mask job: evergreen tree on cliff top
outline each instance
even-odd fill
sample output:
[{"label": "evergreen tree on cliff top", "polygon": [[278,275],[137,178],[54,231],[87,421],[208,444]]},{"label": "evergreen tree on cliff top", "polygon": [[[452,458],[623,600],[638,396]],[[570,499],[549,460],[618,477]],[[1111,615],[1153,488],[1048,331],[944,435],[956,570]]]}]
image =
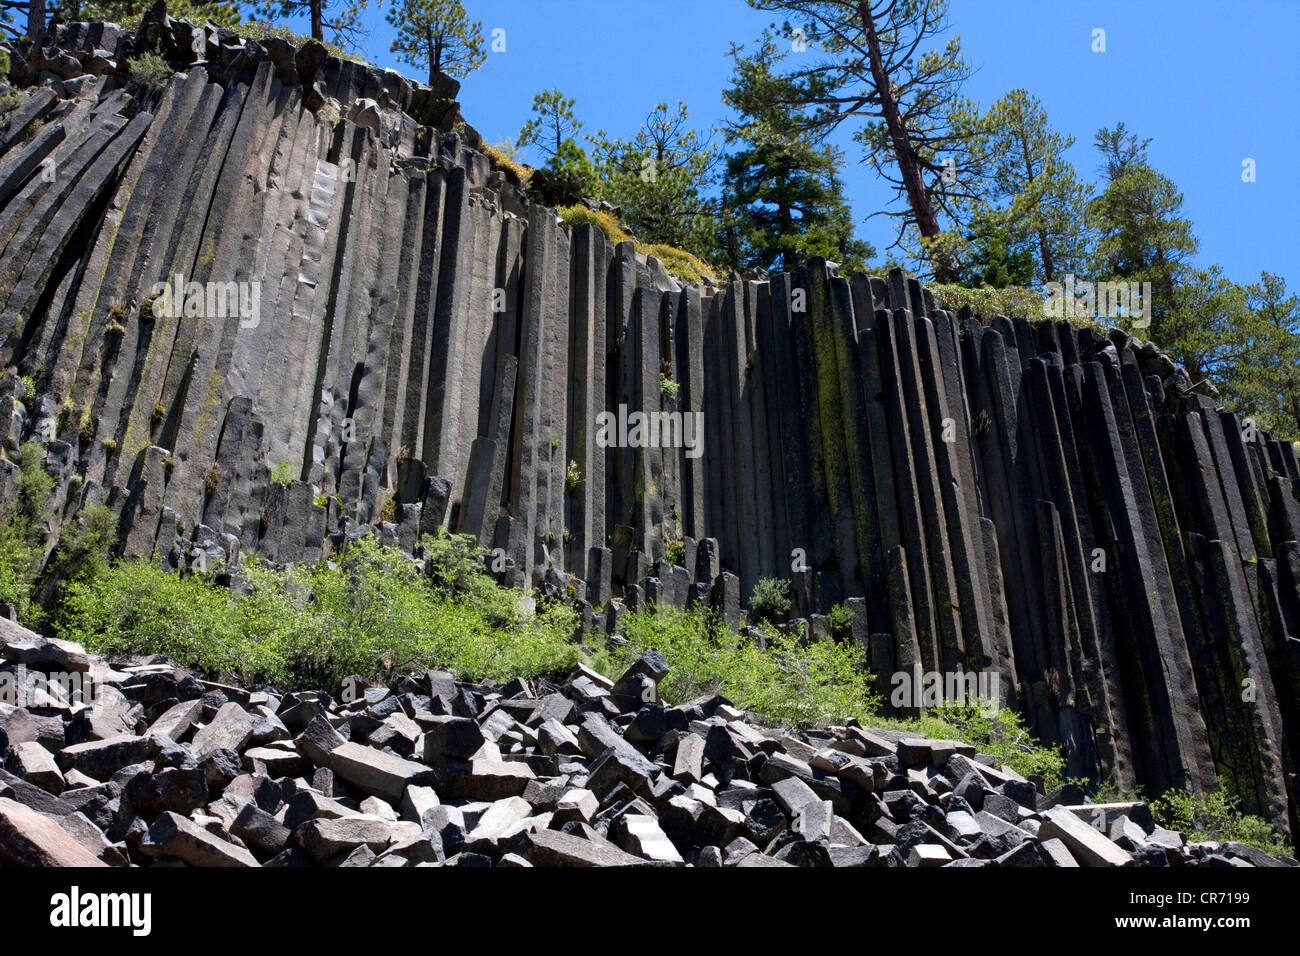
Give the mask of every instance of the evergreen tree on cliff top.
[{"label": "evergreen tree on cliff top", "polygon": [[1147,148],[1151,140],[1139,141],[1121,122],[1113,129],[1101,128],[1094,142],[1103,159],[1103,171],[1107,179],[1104,191],[1089,203],[1088,216],[1098,234],[1091,265],[1095,280],[1122,279],[1152,282],[1157,312],[1171,308],[1175,288],[1187,268],[1186,261],[1198,251],[1190,220],[1181,217],[1183,197],[1173,182],[1150,166]]},{"label": "evergreen tree on cliff top", "polygon": [[747,0],[752,7],[788,16],[784,31],[792,49],[783,93],[773,105],[806,114],[809,127],[826,133],[847,124],[856,125],[855,138],[864,148],[864,161],[891,185],[904,206],[884,212],[900,224],[895,246],[909,246],[913,255],[929,264],[931,274],[939,282],[954,282],[959,275],[954,250],[961,242],[959,227],[970,218],[982,197],[979,188],[983,180],[971,147],[982,131],[974,120],[972,104],[960,95],[970,69],[961,56],[960,39],[952,38],[941,46],[934,45],[946,30],[947,0]]},{"label": "evergreen tree on cliff top", "polygon": [[427,70],[430,86],[434,83],[439,73],[456,78],[462,78],[482,65],[486,57],[480,21],[470,21],[460,0],[399,0],[387,15],[387,20],[399,32],[390,49],[405,63]]},{"label": "evergreen tree on cliff top", "polygon": [[807,258],[819,256],[839,262],[845,272],[861,272],[876,252],[869,243],[855,238],[851,211],[844,199],[838,174],[843,162],[843,154],[809,126],[806,115],[775,105],[791,98],[784,85],[789,81],[774,72],[786,55],[771,33],[765,33],[755,54],[744,58],[740,46],[732,46],[734,69],[731,87],[723,91],[723,101],[740,115],[726,129],[727,144],[740,144],[740,149],[727,157],[724,181],[724,230],[735,237],[724,252],[735,269],[788,270]]},{"label": "evergreen tree on cliff top", "polygon": [[1074,144],[1074,137],[1056,132],[1048,122],[1047,114],[1038,98],[1023,89],[1014,89],[996,102],[981,121],[986,133],[974,146],[980,152],[991,198],[1006,204],[991,215],[1002,222],[1008,241],[1015,247],[1023,243],[1033,252],[1033,278],[1039,284],[1060,280],[1065,275],[1085,271],[1088,234],[1085,225],[1085,210],[1093,188],[1080,180],[1064,152]]},{"label": "evergreen tree on cliff top", "polygon": [[666,244],[705,256],[713,246],[713,203],[705,198],[720,158],[713,144],[690,125],[688,106],[680,102],[674,108],[665,103],[656,104],[631,138],[612,138],[602,130],[591,140],[593,161],[598,172],[597,196],[621,207],[623,223],[641,240],[650,244]]}]

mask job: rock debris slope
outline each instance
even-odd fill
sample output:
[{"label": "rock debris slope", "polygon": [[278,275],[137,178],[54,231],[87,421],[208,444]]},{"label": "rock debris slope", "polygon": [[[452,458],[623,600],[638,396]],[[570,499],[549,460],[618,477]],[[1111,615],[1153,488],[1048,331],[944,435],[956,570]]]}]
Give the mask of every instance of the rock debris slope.
[{"label": "rock debris slope", "polygon": [[0,750],[8,755],[0,775],[0,865],[389,866],[1031,866],[1294,866],[1241,843],[1194,843],[1154,824],[1144,803],[1091,804],[1074,783],[1048,793],[967,745],[851,725],[798,734],[756,726],[718,696],[668,708],[657,701],[657,685],[669,668],[657,651],[641,656],[616,683],[580,666],[557,688],[515,680],[501,686],[459,683],[439,670],[400,679],[390,688],[350,684],[350,703],[321,692],[266,693],[208,683],[164,663],[116,661],[114,667],[66,642],[50,643],[11,624],[0,623],[0,654],[7,659],[90,674],[103,690],[99,709],[68,708],[46,695],[27,708],[0,708]]},{"label": "rock debris slope", "polygon": [[[512,174],[494,168],[454,106],[455,82],[436,90],[281,39],[257,43],[153,12],[136,37],[105,25],[69,24],[45,50],[11,44],[9,80],[22,100],[0,124],[0,353],[12,402],[0,494],[13,495],[17,445],[45,437],[64,515],[97,500],[119,511],[123,554],[157,555],[174,565],[257,553],[275,562],[314,560],[366,526],[411,551],[420,534],[445,525],[507,555],[510,584],[570,584],[591,628],[613,629],[624,606],[711,603],[734,620],[759,577],[792,578],[797,615],[823,634],[829,608],[846,599],[875,673],[979,671],[999,676],[999,696],[1028,715],[1034,734],[1065,746],[1071,774],[1106,774],[1122,787],[1231,789],[1246,809],[1294,824],[1293,754],[1300,735],[1300,469],[1294,449],[1221,410],[1155,347],[1118,330],[949,314],[914,279],[841,275],[819,260],[785,275],[700,287],[674,280],[657,261],[527,201]],[[702,420],[696,447],[601,447],[595,416],[621,408]],[[225,311],[156,308],[158,282],[232,289]],[[159,49],[179,72],[158,86],[130,81],[122,64],[143,49]],[[292,471],[289,485],[270,480],[277,466]],[[669,542],[685,556],[674,566],[664,560]]]}]

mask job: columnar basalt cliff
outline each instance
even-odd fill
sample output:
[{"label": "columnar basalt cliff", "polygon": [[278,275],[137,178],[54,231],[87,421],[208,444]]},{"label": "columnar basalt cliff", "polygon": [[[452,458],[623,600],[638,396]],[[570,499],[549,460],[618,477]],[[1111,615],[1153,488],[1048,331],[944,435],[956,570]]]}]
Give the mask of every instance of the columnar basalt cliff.
[{"label": "columnar basalt cliff", "polygon": [[[44,438],[64,518],[99,500],[120,513],[120,551],[177,565],[255,554],[280,563],[316,560],[368,528],[414,553],[420,534],[443,526],[503,551],[511,584],[549,589],[583,604],[587,627],[614,631],[624,607],[711,604],[733,619],[761,576],[792,579],[796,615],[829,640],[826,612],[844,600],[884,690],[895,672],[988,671],[1041,738],[1064,744],[1072,774],[1106,774],[1124,788],[1231,788],[1247,808],[1285,824],[1295,795],[1291,759],[1300,736],[1300,469],[1295,450],[1219,408],[1156,348],[1125,333],[1047,321],[950,315],[914,279],[843,275],[819,260],[787,274],[700,287],[673,279],[657,261],[528,201],[511,174],[493,167],[455,107],[456,84],[432,91],[388,72],[275,40],[259,43],[152,14],[137,37],[103,25],[70,24],[48,48],[12,47],[9,80],[22,100],[0,124],[0,346],[13,413],[6,418],[3,496],[13,495],[19,444]],[[670,413],[637,440],[606,448],[600,415]],[[158,86],[131,81],[121,64],[142,49],[159,49],[179,72]],[[271,480],[288,461],[296,480]]]}]

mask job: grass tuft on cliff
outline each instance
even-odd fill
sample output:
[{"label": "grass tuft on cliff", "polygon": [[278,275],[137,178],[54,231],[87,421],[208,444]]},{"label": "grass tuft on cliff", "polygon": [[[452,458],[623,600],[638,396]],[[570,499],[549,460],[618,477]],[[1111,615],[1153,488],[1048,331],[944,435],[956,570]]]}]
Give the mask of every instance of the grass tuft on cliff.
[{"label": "grass tuft on cliff", "polygon": [[518,162],[499,148],[484,142],[480,148],[484,155],[488,156],[494,166],[509,171],[517,177],[521,186],[526,187],[534,172],[533,168]]},{"label": "grass tuft on cliff", "polygon": [[717,279],[720,274],[717,269],[691,253],[676,247],[664,244],[648,244],[640,242],[623,229],[617,217],[608,212],[590,209],[582,205],[559,207],[556,212],[566,225],[590,224],[600,229],[608,241],[615,244],[631,241],[635,243],[637,252],[657,259],[670,274],[677,276],[693,284],[706,284]]}]

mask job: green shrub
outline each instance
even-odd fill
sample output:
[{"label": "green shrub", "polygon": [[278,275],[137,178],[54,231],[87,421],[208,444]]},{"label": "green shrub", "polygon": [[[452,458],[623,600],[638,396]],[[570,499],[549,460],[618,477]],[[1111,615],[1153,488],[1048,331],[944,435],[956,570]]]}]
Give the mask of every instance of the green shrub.
[{"label": "green shrub", "polygon": [[955,284],[942,284],[932,283],[927,287],[935,297],[939,307],[955,313],[968,304],[978,316],[989,319],[999,316],[1036,320],[1044,318],[1044,295],[1039,290],[1021,287],[994,288],[990,287],[970,288]]},{"label": "green shrub", "polygon": [[503,626],[513,626],[519,622],[519,606],[518,595],[515,591],[498,586],[484,569],[485,556],[473,535],[449,533],[446,528],[439,527],[436,533],[422,536],[420,543],[425,552],[426,572],[434,586],[446,597],[463,598],[479,607],[490,622]]},{"label": "green shrub", "polygon": [[270,479],[273,483],[285,486],[291,485],[298,477],[298,472],[297,468],[292,461],[286,460],[282,460],[275,465],[271,473]]},{"label": "green shrub", "polygon": [[576,460],[570,460],[567,467],[565,478],[566,489],[575,493],[582,483],[582,475]]},{"label": "green shrub", "polygon": [[788,593],[789,584],[785,580],[774,578],[761,578],[756,583],[751,594],[749,606],[755,620],[777,623],[784,619],[791,609],[791,603]]},{"label": "green shrub", "polygon": [[682,539],[679,537],[668,541],[665,548],[665,559],[670,565],[679,566],[684,566],[685,560],[685,545]]},{"label": "green shrub", "polygon": [[832,635],[838,639],[845,639],[849,637],[852,630],[853,614],[847,603],[840,603],[833,606],[830,611],[830,626]]},{"label": "green shrub", "polygon": [[133,80],[146,85],[160,84],[173,75],[174,71],[168,63],[159,53],[147,51],[128,61],[128,69]]},{"label": "green shrub", "polygon": [[661,373],[660,376],[661,392],[664,394],[674,398],[678,396],[680,391],[680,383],[674,380],[668,375]]},{"label": "green shrub", "polygon": [[656,611],[629,614],[625,619],[627,646],[593,654],[592,666],[615,679],[644,651],[655,648],[665,655],[671,669],[660,685],[661,694],[669,704],[678,704],[706,694],[718,693],[765,721],[786,726],[806,726],[830,723],[852,716],[865,721],[877,710],[878,698],[872,692],[870,675],[861,669],[861,650],[829,641],[802,647],[796,639],[769,628],[765,632],[767,650],[760,649],[752,640],[724,626],[714,612],[661,608]]},{"label": "green shrub", "polygon": [[52,554],[45,570],[43,585],[48,589],[47,605],[57,606],[61,592],[71,584],[90,582],[109,570],[109,552],[115,542],[118,522],[116,513],[108,506],[101,504],[90,504],[61,526],[58,546]]},{"label": "green shrub", "polygon": [[1272,825],[1260,817],[1239,812],[1239,797],[1220,790],[1209,794],[1194,794],[1183,791],[1169,791],[1151,803],[1152,814],[1161,826],[1184,833],[1190,841],[1236,841],[1250,845],[1274,856],[1289,856],[1294,852]]},{"label": "green shrub", "polygon": [[1008,709],[1002,709],[990,714],[978,705],[954,705],[934,708],[918,719],[882,719],[876,721],[877,726],[913,731],[919,736],[935,739],[955,739],[971,744],[981,752],[992,755],[999,766],[1006,764],[1024,777],[1042,773],[1045,788],[1051,789],[1063,783],[1064,758],[1058,749],[1041,743],[1031,736],[1025,727],[1021,716]]},{"label": "green shrub", "polygon": [[693,284],[704,284],[721,273],[717,269],[691,253],[669,245],[641,243],[623,229],[618,219],[610,213],[591,209],[581,204],[560,206],[555,211],[566,225],[590,224],[600,228],[608,241],[615,244],[630,241],[635,242],[637,252],[657,259],[669,273],[680,277]]},{"label": "green shrub", "polygon": [[[500,680],[566,671],[578,661],[579,648],[570,641],[577,615],[570,607],[549,606],[530,616],[519,612],[519,594],[503,590],[485,607],[479,602],[482,572],[448,568],[449,578],[429,580],[395,548],[386,548],[370,537],[352,543],[332,568],[327,562],[295,566],[285,573],[249,563],[243,570],[249,593],[236,593],[213,585],[209,574],[181,578],[142,560],[120,562],[91,580],[71,583],[57,619],[59,634],[101,653],[121,651],[164,655],[182,665],[248,684],[269,683],[288,688],[335,687],[349,674],[379,679],[432,667],[444,668],[464,678]],[[508,624],[492,617],[509,602]],[[457,582],[451,595],[438,582]]]},{"label": "green shrub", "polygon": [[16,494],[0,517],[0,603],[15,605],[20,620],[30,625],[38,622],[41,613],[33,603],[33,589],[45,558],[45,527],[51,516],[50,500],[56,481],[44,468],[45,450],[39,443],[29,442],[20,447],[21,463]]},{"label": "green shrub", "polygon": [[630,234],[623,230],[617,218],[609,212],[592,210],[583,205],[557,207],[556,212],[566,225],[592,224],[601,230],[609,242],[616,244],[634,240]]}]

